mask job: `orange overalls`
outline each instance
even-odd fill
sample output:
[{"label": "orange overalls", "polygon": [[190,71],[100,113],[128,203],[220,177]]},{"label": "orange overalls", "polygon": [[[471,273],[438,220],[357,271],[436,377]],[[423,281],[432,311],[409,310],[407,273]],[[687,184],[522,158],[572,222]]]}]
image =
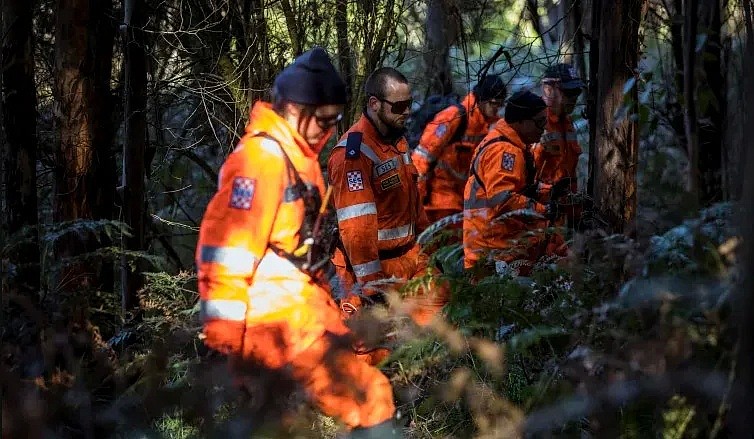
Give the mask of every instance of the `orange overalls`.
[{"label": "orange overalls", "polygon": [[269,369],[286,371],[301,385],[324,414],[338,418],[351,427],[369,427],[390,419],[395,411],[390,383],[381,372],[358,359],[342,338],[351,338],[326,285],[316,282],[287,256],[300,245],[300,231],[305,220],[305,204],[301,193],[323,195],[324,183],[316,154],[291,125],[264,103],[254,104],[246,134],[222,166],[218,190],[209,204],[202,221],[196,255],[205,343],[212,348],[230,355],[233,362],[260,364]]},{"label": "orange overalls", "polygon": [[525,145],[516,132],[503,120],[499,120],[475,152],[464,194],[464,219],[463,223],[464,265],[467,269],[474,267],[478,260],[489,257],[493,260],[509,262],[522,259],[533,262],[538,258],[537,251],[539,240],[537,236],[523,237],[520,242],[514,242],[526,232],[547,226],[546,220],[514,212],[523,209],[529,209],[541,214],[545,213],[547,206],[524,194],[525,190],[533,185],[533,164]]},{"label": "orange overalls", "polygon": [[[561,119],[547,108],[548,119],[545,131],[540,142],[532,147],[532,151],[537,172],[535,178],[545,184],[552,185],[564,178],[572,178],[573,182],[570,188],[573,193],[578,192],[577,175],[577,167],[580,155],[582,151],[577,139],[574,127],[570,116],[565,116]],[[573,224],[580,214],[579,209],[574,207],[566,210],[552,225],[564,226],[568,223]],[[563,237],[556,236],[554,241],[563,242]],[[557,252],[565,255],[564,248]],[[545,195],[549,198],[549,193]]]},{"label": "orange overalls", "polygon": [[474,150],[483,138],[488,134],[491,123],[487,121],[477,106],[476,99],[473,93],[469,93],[462,102],[466,115],[466,126],[463,133],[456,133],[463,125],[463,116],[460,109],[454,105],[439,112],[425,128],[418,145],[412,153],[412,158],[421,177],[427,179],[425,184],[420,185],[422,199],[426,199],[424,208],[430,221],[434,222],[442,218],[462,211],[464,189],[469,173],[469,169]]},{"label": "orange overalls", "polygon": [[[384,140],[366,115],[362,115],[334,148],[328,161],[328,174],[337,213],[342,249],[336,252],[333,261],[348,290],[357,282],[361,284],[380,279],[394,276],[401,279],[409,279],[426,274],[428,269],[428,256],[422,252],[416,241],[417,233],[427,225],[426,216],[421,208],[416,183],[417,173],[409,155],[407,141],[402,137],[393,143]],[[448,301],[448,292],[446,288],[437,287],[430,292],[424,292],[407,300],[412,306],[411,317],[419,325],[427,325]],[[361,303],[358,296],[350,295],[346,301],[358,308]],[[357,152],[348,145],[348,139],[356,137]]]}]

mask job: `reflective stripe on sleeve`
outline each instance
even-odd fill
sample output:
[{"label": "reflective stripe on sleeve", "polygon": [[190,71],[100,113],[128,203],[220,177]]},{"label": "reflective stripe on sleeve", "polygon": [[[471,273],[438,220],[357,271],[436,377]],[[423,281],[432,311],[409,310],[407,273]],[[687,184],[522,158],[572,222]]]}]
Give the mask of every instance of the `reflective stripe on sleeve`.
[{"label": "reflective stripe on sleeve", "polygon": [[233,321],[245,321],[247,306],[245,302],[238,300],[222,300],[216,299],[214,300],[202,300],[200,303],[200,316],[203,321],[208,320],[219,319]]},{"label": "reflective stripe on sleeve", "polygon": [[422,156],[431,163],[436,161],[438,159],[434,155],[430,153],[427,149],[420,145],[414,149],[414,153],[415,152]]},{"label": "reflective stripe on sleeve", "polygon": [[241,274],[252,272],[258,260],[254,254],[245,248],[239,247],[213,246],[203,245],[200,251],[199,263],[216,263],[222,265],[232,272]]}]

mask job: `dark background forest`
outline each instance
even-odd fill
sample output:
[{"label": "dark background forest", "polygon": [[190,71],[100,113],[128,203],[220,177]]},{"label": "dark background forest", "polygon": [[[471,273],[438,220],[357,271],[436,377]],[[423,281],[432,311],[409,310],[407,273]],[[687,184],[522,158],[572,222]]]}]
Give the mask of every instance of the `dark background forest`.
[{"label": "dark background forest", "polygon": [[[2,437],[337,437],[340,425],[312,411],[298,394],[282,401],[262,385],[250,401],[235,393],[220,358],[202,348],[193,258],[201,216],[216,187],[219,167],[242,135],[252,102],[267,98],[273,77],[299,54],[317,44],[327,48],[347,82],[351,97],[338,133],[344,132],[363,109],[362,81],[376,66],[395,66],[411,80],[417,105],[431,94],[466,93],[484,73],[501,74],[511,91],[537,87],[546,66],[570,61],[589,85],[573,117],[584,153],[579,164],[579,188],[593,203],[597,222],[590,230],[568,234],[573,254],[565,265],[539,267],[527,284],[493,276],[473,285],[451,269],[445,271],[455,290],[444,322],[417,333],[382,315],[372,324],[394,324],[401,344],[382,368],[392,381],[408,437],[506,438],[510,437],[711,438],[752,437],[754,348],[753,244],[754,186],[754,3],[750,0],[68,0],[0,0],[0,77],[3,85],[0,106],[0,233]],[[435,255],[449,268],[459,257],[458,245],[444,247]]]}]

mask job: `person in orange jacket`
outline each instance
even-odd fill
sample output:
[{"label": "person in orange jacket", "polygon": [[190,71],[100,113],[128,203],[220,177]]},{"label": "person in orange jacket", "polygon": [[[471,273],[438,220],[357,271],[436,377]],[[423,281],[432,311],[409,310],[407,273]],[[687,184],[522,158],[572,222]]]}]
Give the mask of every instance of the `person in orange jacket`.
[{"label": "person in orange jacket", "polygon": [[302,385],[316,406],[326,415],[336,417],[358,434],[378,431],[389,438],[393,431],[391,419],[395,410],[391,385],[380,371],[358,359],[350,347],[350,334],[329,291],[326,271],[320,268],[329,262],[331,252],[327,249],[326,238],[334,234],[322,228],[326,204],[325,187],[317,156],[341,119],[346,96],[345,84],[324,49],[314,48],[300,56],[275,78],[272,104],[258,102],[254,104],[244,136],[221,168],[218,191],[209,203],[201,224],[196,252],[202,321],[206,346],[230,356],[231,369],[241,382],[245,372],[252,376],[257,365],[282,373]]},{"label": "person in orange jacket", "polygon": [[[547,105],[547,124],[540,142],[532,147],[536,170],[536,178],[544,184],[553,185],[566,178],[571,179],[570,190],[577,193],[577,165],[582,151],[577,139],[574,126],[570,115],[574,109],[578,98],[585,86],[584,82],[579,78],[574,67],[563,63],[548,67],[542,80],[543,99]],[[566,219],[574,220],[575,212],[567,213],[555,222],[559,225],[565,225]]]},{"label": "person in orange jacket", "polygon": [[439,112],[431,122],[426,125],[418,145],[412,153],[412,157],[419,173],[419,189],[428,218],[432,222],[463,211],[463,194],[473,153],[479,143],[488,133],[491,125],[497,121],[507,93],[505,85],[501,78],[496,75],[482,76],[475,88],[462,100],[461,107],[454,105]]},{"label": "person in orange jacket", "polygon": [[464,194],[464,218],[463,225],[464,265],[468,270],[480,263],[484,266],[494,263],[498,272],[511,269],[510,264],[515,260],[527,260],[532,262],[538,259],[539,237],[535,236],[525,237],[516,243],[524,234],[546,226],[548,218],[558,214],[554,205],[544,203],[537,193],[538,184],[534,179],[534,165],[528,146],[540,138],[547,122],[545,102],[537,95],[528,91],[522,91],[511,96],[506,105],[504,119],[498,121],[491,131],[480,144],[475,152]]},{"label": "person in orange jacket", "polygon": [[[366,107],[361,117],[340,140],[329,157],[328,166],[329,183],[332,187],[342,245],[336,252],[333,259],[337,271],[344,280],[346,289],[350,291],[355,284],[361,287],[371,281],[393,277],[405,280],[428,273],[428,257],[416,242],[417,233],[427,226],[428,222],[421,206],[416,186],[417,172],[411,160],[407,142],[403,134],[412,101],[410,87],[405,76],[393,68],[384,67],[376,70],[368,78],[365,84],[367,98]],[[407,300],[411,305],[410,315],[418,325],[427,325],[448,301],[448,289],[437,287],[431,292],[425,292]],[[340,304],[346,314],[360,309],[362,300],[359,294],[349,294]],[[362,295],[375,297],[374,289],[365,288]]]}]

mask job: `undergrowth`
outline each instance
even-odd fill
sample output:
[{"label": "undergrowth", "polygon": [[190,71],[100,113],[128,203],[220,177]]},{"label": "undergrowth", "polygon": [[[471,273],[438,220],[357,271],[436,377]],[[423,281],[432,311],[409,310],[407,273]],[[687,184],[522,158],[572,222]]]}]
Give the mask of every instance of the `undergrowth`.
[{"label": "undergrowth", "polygon": [[[435,282],[449,282],[454,293],[444,318],[421,330],[399,316],[383,312],[372,315],[392,326],[394,353],[380,366],[393,383],[400,417],[408,437],[477,438],[535,436],[558,437],[723,437],[734,340],[728,325],[728,296],[736,281],[735,237],[722,221],[731,213],[722,207],[655,238],[647,249],[623,237],[596,234],[576,236],[570,246],[585,257],[538,266],[528,278],[492,275],[476,281],[453,267],[457,267],[458,245],[447,245],[435,254],[451,262],[444,275],[409,283],[403,294]],[[313,411],[298,390],[285,398],[273,378],[261,376],[254,393],[247,395],[236,390],[223,359],[205,349],[200,339],[195,274],[188,272],[172,273],[146,273],[146,285],[140,294],[142,312],[138,319],[120,322],[117,296],[101,291],[86,298],[90,311],[77,321],[53,322],[37,310],[40,300],[15,294],[3,296],[3,437],[120,437],[194,438],[203,437],[337,437],[343,426]]]}]

